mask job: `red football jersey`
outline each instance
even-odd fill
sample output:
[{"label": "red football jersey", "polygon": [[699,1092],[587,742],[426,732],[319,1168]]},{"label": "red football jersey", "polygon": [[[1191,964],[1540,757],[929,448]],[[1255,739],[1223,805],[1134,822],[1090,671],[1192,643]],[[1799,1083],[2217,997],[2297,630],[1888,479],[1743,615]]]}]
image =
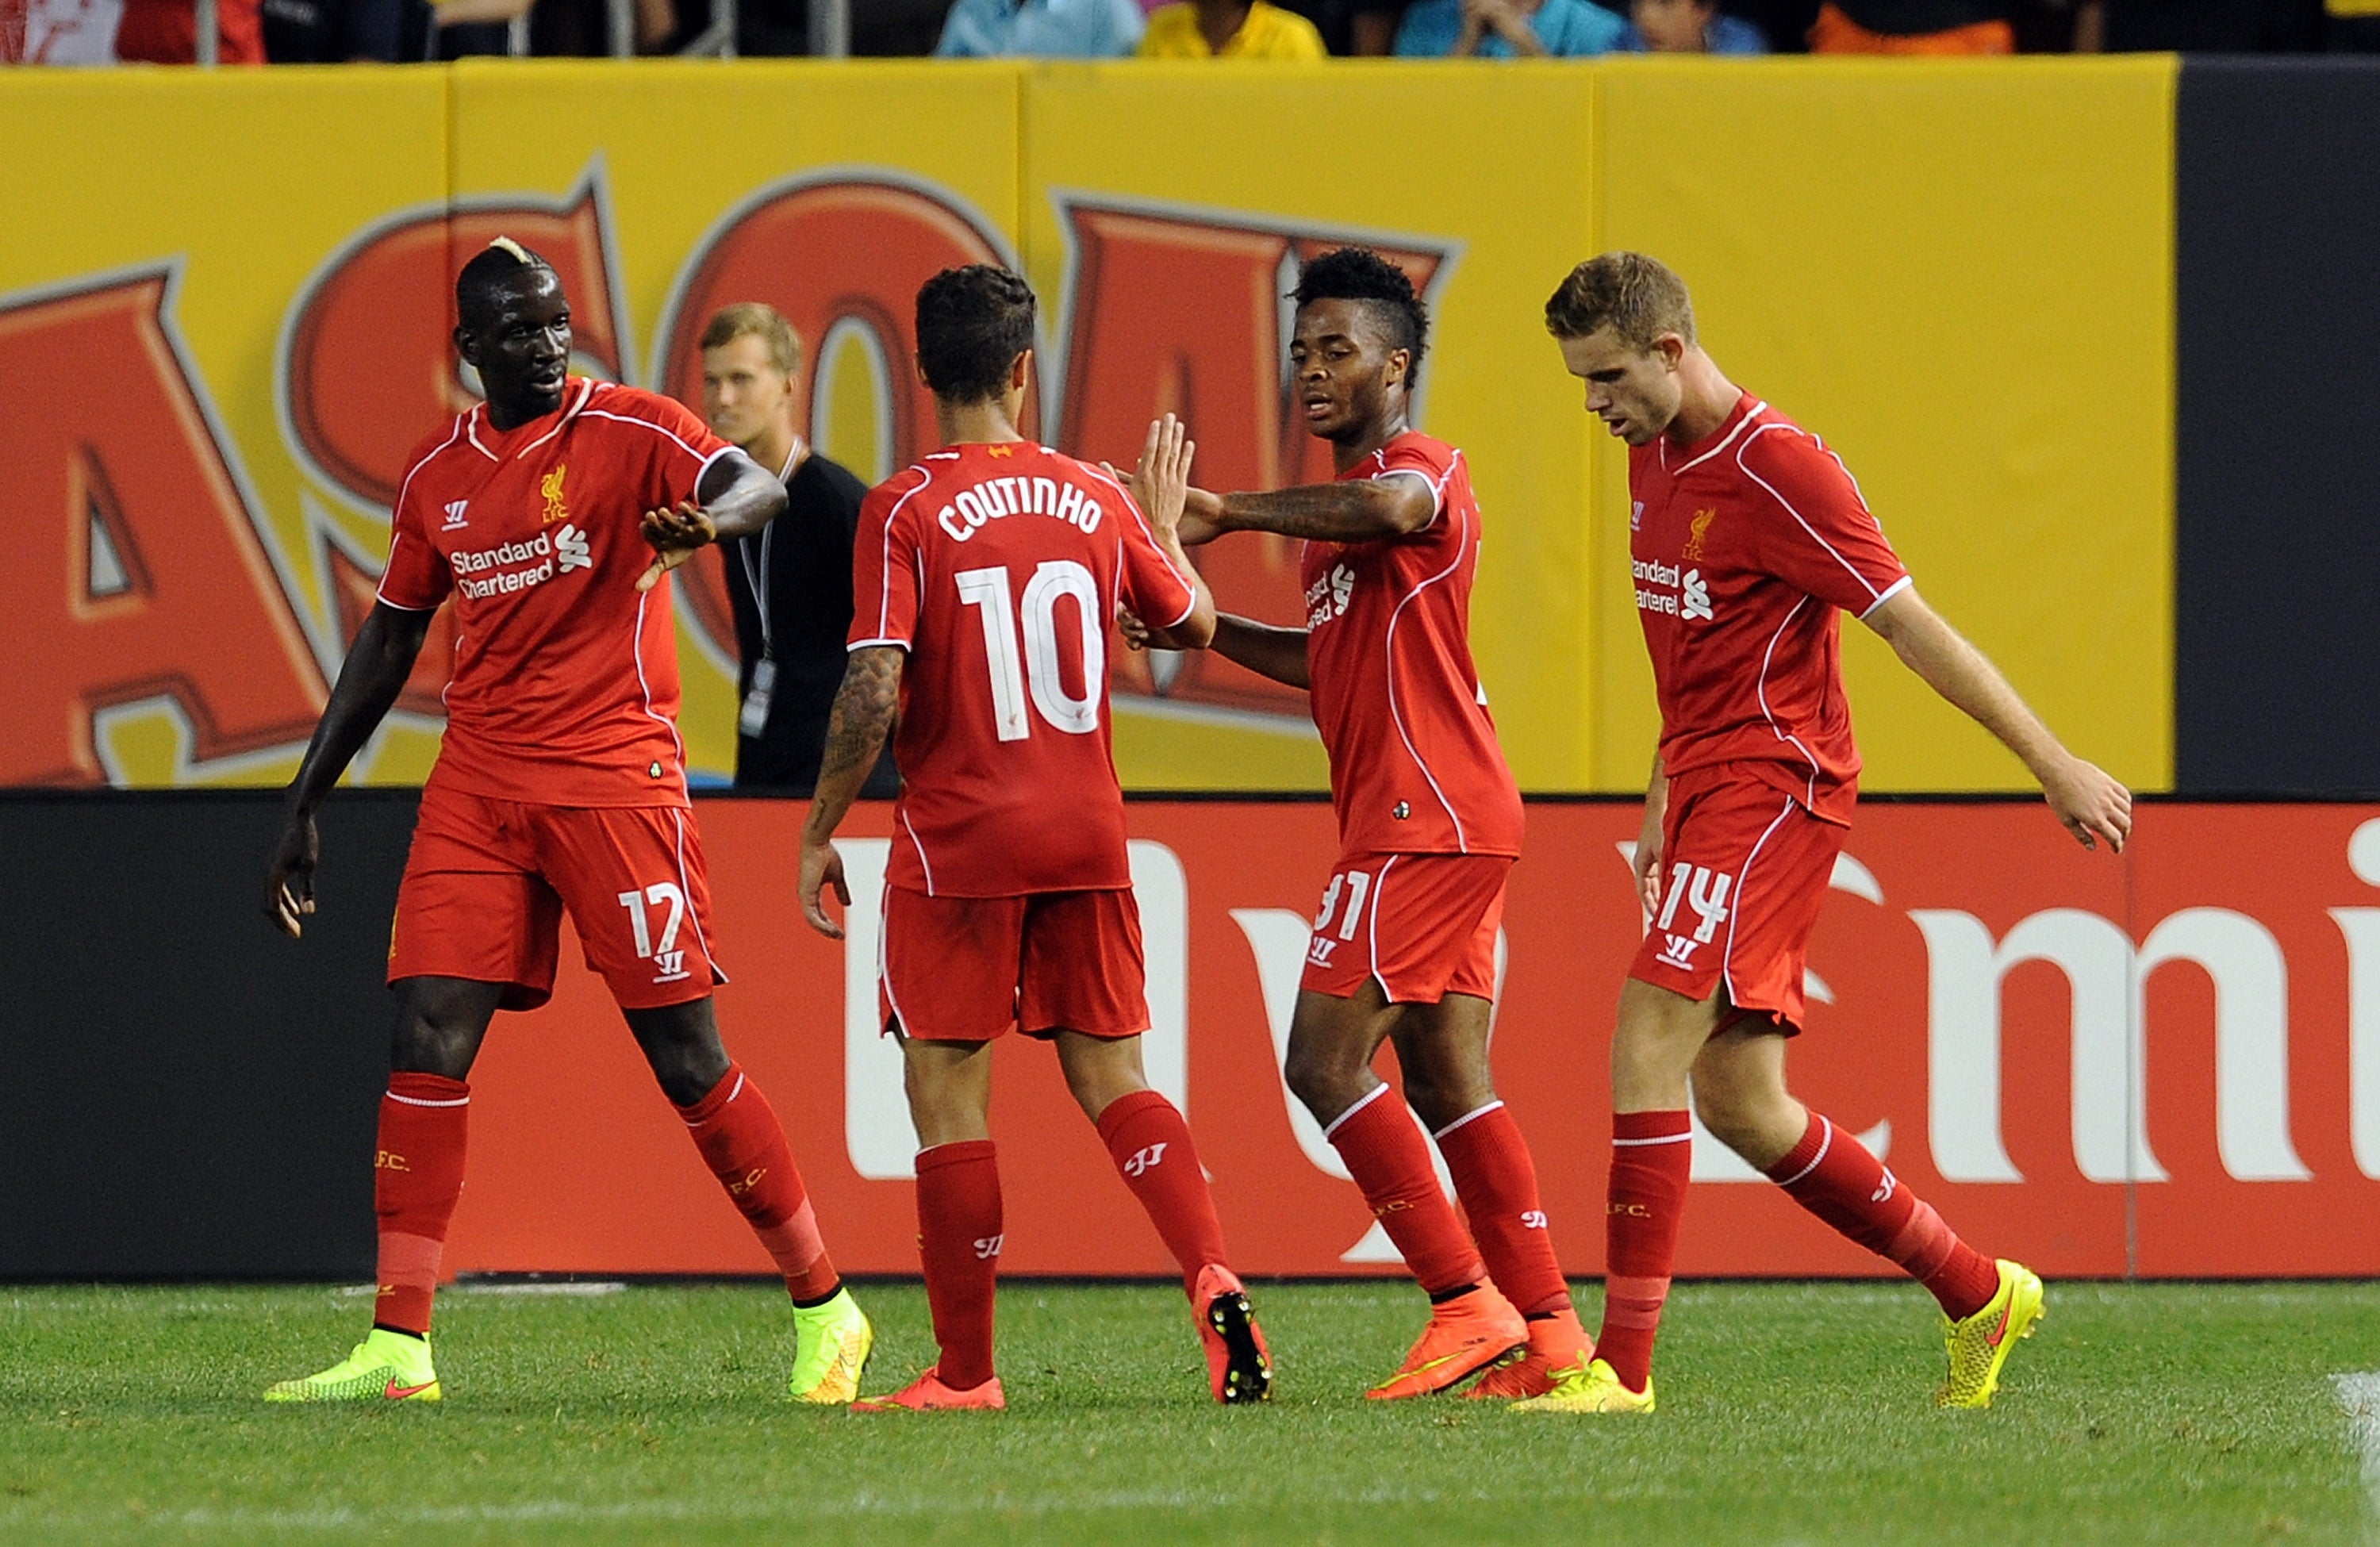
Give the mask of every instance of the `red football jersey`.
[{"label": "red football jersey", "polygon": [[390,557],[379,589],[380,601],[411,611],[432,610],[451,594],[456,610],[456,648],[445,700],[448,725],[429,784],[493,798],[578,808],[686,804],[684,753],[675,726],[680,692],[669,583],[639,594],[634,585],[653,556],[638,530],[643,513],[692,496],[708,464],[731,448],[680,404],[640,390],[572,378],[562,408],[505,432],[494,429],[482,404],[425,440],[411,458],[398,496]]},{"label": "red football jersey", "polygon": [[1428,485],[1437,504],[1432,523],[1409,536],[1351,544],[1305,543],[1300,568],[1307,611],[1311,708],[1328,751],[1342,852],[1519,855],[1524,823],[1517,786],[1502,756],[1467,641],[1468,606],[1479,559],[1480,517],[1462,453],[1446,444],[1409,430],[1342,476],[1342,480],[1415,478]]},{"label": "red football jersey", "polygon": [[1196,604],[1193,581],[1164,554],[1127,492],[1099,469],[1032,443],[967,444],[938,452],[872,490],[862,506],[855,546],[852,649],[894,644],[907,650],[894,749],[903,779],[888,881],[934,896],[1010,896],[1039,892],[1122,888],[1130,884],[1122,797],[1112,764],[1107,665],[1110,629],[1120,604],[1160,627],[1185,620]]},{"label": "red football jersey", "polygon": [[1712,435],[1682,450],[1665,438],[1631,450],[1632,552],[1635,601],[1652,662],[1663,723],[1659,754],[1669,774],[1720,762],[1737,763],[1828,821],[1849,822],[1860,765],[1840,667],[1839,609],[1863,616],[1912,582],[1845,467],[1817,438],[1747,394]]}]

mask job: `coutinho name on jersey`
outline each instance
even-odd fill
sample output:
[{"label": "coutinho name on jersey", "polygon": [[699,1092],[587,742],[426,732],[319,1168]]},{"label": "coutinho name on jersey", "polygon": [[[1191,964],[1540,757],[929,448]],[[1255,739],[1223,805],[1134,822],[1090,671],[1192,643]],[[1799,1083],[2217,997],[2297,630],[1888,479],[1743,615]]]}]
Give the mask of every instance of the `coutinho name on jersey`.
[{"label": "coutinho name on jersey", "polygon": [[937,522],[953,540],[964,542],[990,521],[1014,515],[1033,514],[1054,517],[1087,533],[1096,532],[1104,515],[1099,505],[1076,485],[1046,476],[1015,476],[984,480],[961,492],[939,512]]}]

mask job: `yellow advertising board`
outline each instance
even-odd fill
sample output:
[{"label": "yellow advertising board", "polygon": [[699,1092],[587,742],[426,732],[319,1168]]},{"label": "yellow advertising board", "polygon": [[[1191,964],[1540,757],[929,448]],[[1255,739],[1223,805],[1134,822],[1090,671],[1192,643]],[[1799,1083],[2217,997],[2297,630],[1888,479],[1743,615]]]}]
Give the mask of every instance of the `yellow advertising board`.
[{"label": "yellow advertising board", "polygon": [[[2080,748],[2147,787],[2170,779],[2170,66],[1844,66],[1796,64],[1257,67],[479,62],[445,68],[13,75],[0,90],[0,515],[30,546],[0,583],[15,668],[0,685],[0,784],[272,783],[286,778],[371,593],[407,448],[470,396],[447,344],[454,268],[497,233],[552,257],[572,293],[581,369],[698,401],[699,327],[726,300],[770,299],[802,331],[807,428],[826,452],[872,480],[931,449],[932,412],[909,367],[910,299],[922,278],[955,262],[1019,263],[1043,299],[1036,433],[1077,455],[1124,459],[1154,411],[1190,416],[1203,482],[1264,488],[1328,475],[1328,458],[1287,414],[1282,295],[1300,258],[1349,239],[1374,245],[1414,274],[1435,315],[1420,423],[1465,450],[1487,519],[1474,643],[1515,773],[1533,790],[1637,787],[1652,746],[1649,694],[1625,574],[1624,492],[1538,321],[1551,286],[1598,244],[1646,247],[1687,274],[1721,363],[1842,448],[1929,594],[1989,648]],[[1118,669],[1117,761],[1128,785],[1176,788],[1319,788],[1323,759],[1297,697],[1214,660],[1153,656]],[[2009,784],[2006,756],[1856,644],[1851,667],[1874,788]],[[696,770],[723,777],[735,759],[733,632],[716,566],[680,571],[686,744]],[[1296,615],[1291,545],[1240,533],[1201,554],[1223,605],[1264,617]],[[418,782],[435,755],[443,657],[431,650],[358,778]]]},{"label": "yellow advertising board", "polygon": [[[2074,749],[2143,789],[2172,784],[2173,96],[2179,63],[2165,56],[2080,61],[1930,63],[1910,70],[1822,59],[1750,61],[1719,91],[1711,70],[1655,60],[1618,61],[1603,68],[1597,163],[1600,245],[1649,251],[1677,268],[1693,290],[1702,340],[1730,378],[1817,434],[1844,458],[1925,596],[1983,648]],[[1897,663],[1877,639],[1846,621],[1845,671],[1870,789],[2026,788],[2022,765]],[[1626,591],[1625,455],[1604,451],[1595,499],[1597,573],[1621,594],[1597,596],[1603,644],[1590,693],[1597,705],[1595,783],[1642,784],[1659,725]]]}]

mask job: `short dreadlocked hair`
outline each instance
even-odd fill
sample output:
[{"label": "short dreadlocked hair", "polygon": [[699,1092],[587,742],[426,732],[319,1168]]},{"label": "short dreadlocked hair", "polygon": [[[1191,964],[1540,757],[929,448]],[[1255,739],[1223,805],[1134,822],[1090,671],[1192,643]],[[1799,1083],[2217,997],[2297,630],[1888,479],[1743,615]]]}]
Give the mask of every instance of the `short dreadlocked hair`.
[{"label": "short dreadlocked hair", "polygon": [[456,277],[455,293],[457,318],[464,327],[475,329],[489,321],[502,304],[504,289],[525,272],[540,271],[553,274],[553,267],[545,258],[507,237],[499,237],[468,261]]},{"label": "short dreadlocked hair", "polygon": [[953,404],[966,405],[993,401],[1005,390],[1012,367],[1034,344],[1037,307],[1034,292],[1022,277],[1002,266],[979,263],[942,270],[921,286],[916,300],[916,335],[919,366],[932,392]]},{"label": "short dreadlocked hair", "polygon": [[1346,246],[1319,254],[1303,263],[1292,297],[1300,308],[1326,298],[1362,301],[1386,329],[1392,347],[1404,349],[1410,357],[1405,384],[1408,392],[1414,389],[1426,349],[1428,321],[1427,311],[1404,271],[1368,248]]}]

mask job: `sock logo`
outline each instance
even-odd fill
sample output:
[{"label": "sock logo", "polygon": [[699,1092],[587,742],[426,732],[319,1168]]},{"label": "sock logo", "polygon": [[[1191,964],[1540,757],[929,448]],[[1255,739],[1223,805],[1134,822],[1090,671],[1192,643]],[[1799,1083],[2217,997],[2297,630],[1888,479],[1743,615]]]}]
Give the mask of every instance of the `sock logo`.
[{"label": "sock logo", "polygon": [[978,1260],[987,1261],[996,1258],[1001,1254],[1004,1242],[1004,1233],[975,1239],[972,1246]]},{"label": "sock logo", "polygon": [[1608,1215],[1624,1215],[1634,1218],[1648,1219],[1652,1218],[1652,1212],[1647,1205],[1640,1202],[1615,1200],[1608,1204]]},{"label": "sock logo", "polygon": [[767,1175],[767,1167],[753,1167],[739,1177],[724,1180],[725,1187],[731,1195],[739,1197],[754,1189]]},{"label": "sock logo", "polygon": [[1892,1197],[1897,1186],[1896,1179],[1888,1168],[1883,1168],[1880,1185],[1871,1195],[1871,1202],[1882,1204]]},{"label": "sock logo", "polygon": [[407,1172],[410,1168],[405,1158],[401,1154],[379,1149],[376,1152],[374,1164],[376,1169],[382,1169],[398,1172]]},{"label": "sock logo", "polygon": [[1548,1228],[1548,1216],[1544,1211],[1532,1209],[1524,1212],[1519,1216],[1524,1229],[1543,1230]]},{"label": "sock logo", "polygon": [[1122,1169],[1129,1176],[1139,1177],[1159,1164],[1168,1145],[1168,1141],[1160,1141],[1139,1150],[1123,1163]]},{"label": "sock logo", "polygon": [[1384,1217],[1394,1212],[1409,1211],[1415,1206],[1409,1200],[1393,1198],[1372,1206],[1372,1212],[1376,1218]]}]

